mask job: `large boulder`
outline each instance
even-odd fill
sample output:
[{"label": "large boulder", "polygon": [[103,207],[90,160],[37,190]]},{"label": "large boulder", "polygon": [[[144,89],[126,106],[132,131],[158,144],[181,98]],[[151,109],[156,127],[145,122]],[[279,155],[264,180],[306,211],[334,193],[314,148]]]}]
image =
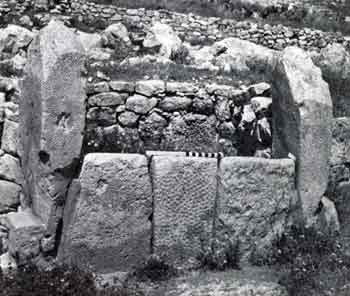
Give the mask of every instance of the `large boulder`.
[{"label": "large boulder", "polygon": [[314,62],[322,71],[322,75],[324,79],[329,85],[332,97],[334,108],[334,113],[335,117],[350,116],[350,104],[349,100],[350,88],[350,55],[348,51],[340,44],[335,43],[329,45],[321,50],[320,54],[312,56]]},{"label": "large boulder", "polygon": [[177,265],[186,265],[187,260],[196,258],[208,246],[208,242],[211,236],[214,216],[217,184],[217,160],[212,158],[185,157],[169,155],[165,155],[153,156],[151,165],[153,185],[154,205],[153,219],[154,227],[153,247],[156,254],[164,257],[171,263]]},{"label": "large boulder", "polygon": [[75,33],[57,21],[51,21],[48,26],[42,29],[30,45],[28,52],[28,63],[25,70],[25,76],[21,85],[23,99],[20,105],[20,143],[19,152],[26,181],[25,192],[30,199],[35,214],[41,218],[47,229],[47,235],[52,235],[56,233],[56,227],[60,218],[65,199],[67,188],[75,171],[80,155],[82,144],[85,121],[85,98],[84,81],[82,75],[82,71],[84,60],[84,50]]},{"label": "large boulder", "polygon": [[228,38],[215,43],[211,46],[206,46],[198,50],[196,49],[190,49],[189,55],[194,65],[201,68],[218,69],[230,73],[242,75],[255,75],[258,80],[266,80],[269,76],[269,74],[274,65],[275,58],[274,60],[275,51],[248,41],[243,40],[236,38]]},{"label": "large boulder", "polygon": [[181,50],[182,43],[181,39],[178,37],[174,31],[169,25],[156,22],[150,29],[143,42],[143,47],[149,48],[160,47],[159,54],[164,57],[169,58],[179,52],[180,48]]},{"label": "large boulder", "polygon": [[291,218],[290,214],[295,210],[297,199],[296,189],[294,183],[294,162],[289,159],[270,160],[261,158],[239,157],[226,157],[221,160],[219,169],[220,177],[219,197],[217,202],[216,233],[219,240],[226,236],[230,237],[238,242],[240,258],[242,262],[248,262],[251,256],[259,256],[260,250],[264,249],[271,248],[273,240],[285,230],[289,223]]},{"label": "large boulder", "polygon": [[150,255],[151,239],[151,223],[149,219],[152,212],[152,201],[151,180],[148,171],[148,165],[146,156],[135,154],[122,154],[94,153],[85,157],[80,178],[80,194],[78,189],[72,188],[73,193],[68,196],[74,200],[67,203],[65,222],[70,225],[64,225],[65,232],[60,257],[64,262],[76,264],[81,267],[87,267],[100,272],[127,271],[134,266],[138,265]]},{"label": "large boulder", "polygon": [[288,47],[279,56],[272,76],[273,90],[273,98],[272,108],[274,116],[273,154],[275,158],[287,157],[290,152],[296,157],[296,181],[303,217],[307,225],[311,222],[319,206],[322,197],[326,191],[328,179],[328,166],[330,157],[332,138],[332,102],[328,84],[322,79],[321,70],[314,65],[312,61],[304,51],[295,47]]},{"label": "large boulder", "polygon": [[33,39],[34,33],[33,33],[27,29],[16,25],[10,24],[5,29],[1,29],[0,32],[0,53],[8,53],[14,56],[18,53],[20,49],[25,49]]}]

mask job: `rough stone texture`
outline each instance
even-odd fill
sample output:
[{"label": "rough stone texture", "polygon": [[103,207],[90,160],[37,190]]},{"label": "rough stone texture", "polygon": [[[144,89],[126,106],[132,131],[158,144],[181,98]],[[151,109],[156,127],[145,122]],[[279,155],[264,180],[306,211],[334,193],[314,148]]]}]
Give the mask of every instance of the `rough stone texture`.
[{"label": "rough stone texture", "polygon": [[107,93],[101,93],[94,96],[90,97],[88,101],[89,105],[94,106],[101,106],[99,107],[108,106],[113,106],[122,104],[124,101],[123,97],[118,93],[109,92]]},{"label": "rough stone texture", "polygon": [[9,211],[14,211],[18,205],[19,205],[20,201],[21,186],[11,182],[0,180],[0,214],[5,213]]},{"label": "rough stone texture", "polygon": [[143,81],[139,81],[136,83],[135,90],[138,93],[142,95],[148,96],[148,97],[163,93],[164,93],[165,89],[165,85],[164,81],[158,80],[147,80]]},{"label": "rough stone texture", "polygon": [[28,52],[28,62],[24,79],[21,87],[23,99],[20,105],[20,153],[22,161],[22,165],[26,180],[25,192],[32,202],[33,210],[42,220],[46,227],[49,234],[55,234],[57,223],[60,217],[61,208],[64,202],[68,185],[75,171],[76,163],[80,156],[85,122],[85,97],[84,84],[81,72],[84,60],[84,50],[73,31],[56,21],[51,21],[48,26],[41,30],[30,45]]},{"label": "rough stone texture", "polygon": [[291,152],[296,158],[296,181],[304,222],[309,223],[318,207],[320,201],[326,190],[328,179],[328,164],[331,150],[332,116],[332,101],[327,83],[323,81],[320,69],[315,66],[305,52],[295,47],[286,48],[279,58],[273,74],[273,103],[272,107],[274,118],[273,156],[277,158],[285,157]]},{"label": "rough stone texture", "polygon": [[166,119],[159,114],[155,112],[152,112],[152,113],[141,121],[139,126],[140,136],[142,139],[144,143],[145,149],[160,149],[160,145],[161,139],[163,135],[163,129],[167,126],[167,122]]},{"label": "rough stone texture", "polygon": [[219,196],[217,204],[217,212],[216,229],[217,237],[220,238],[226,235],[238,241],[239,245],[239,252],[242,262],[246,262],[257,248],[267,248],[271,247],[271,243],[277,234],[281,234],[289,222],[290,215],[293,211],[297,201],[294,180],[294,162],[289,159],[272,160],[246,157],[226,157],[221,160],[219,169],[220,173],[220,177]]},{"label": "rough stone texture", "polygon": [[0,53],[6,52],[14,55],[18,53],[20,49],[22,49],[28,46],[28,45],[32,40],[34,35],[32,32],[25,28],[15,25],[10,24],[12,25],[8,25],[5,29],[0,30]]},{"label": "rough stone texture", "polygon": [[154,252],[159,255],[164,255],[168,260],[176,265],[184,264],[186,260],[195,258],[201,252],[201,244],[207,246],[212,230],[214,212],[216,196],[217,174],[217,160],[209,158],[184,157],[168,155],[160,156],[155,155],[152,159],[151,168],[152,174],[154,202],[154,210],[153,214],[154,232],[153,242]]},{"label": "rough stone texture", "polygon": [[126,102],[126,109],[127,109],[136,113],[143,114],[147,114],[151,109],[155,107],[157,103],[157,99],[155,98],[150,98],[140,95],[135,95],[133,96],[128,98]]},{"label": "rough stone texture", "polygon": [[217,152],[216,120],[215,116],[205,117],[207,116],[196,114],[188,114],[184,116],[176,116],[172,117],[168,126],[164,131],[164,138],[161,143],[161,149],[164,150],[190,151],[207,152]]},{"label": "rough stone texture", "polygon": [[23,263],[30,259],[35,257],[39,255],[40,249],[40,241],[43,237],[45,228],[39,218],[33,214],[30,210],[19,212],[6,214],[4,222],[9,231],[8,244],[9,253],[18,260],[19,263]]},{"label": "rough stone texture", "polygon": [[80,179],[80,195],[73,210],[71,210],[70,224],[66,234],[65,250],[62,251],[62,257],[64,261],[76,264],[81,267],[90,267],[94,270],[104,272],[121,270],[128,271],[133,265],[138,265],[150,254],[151,238],[151,223],[148,218],[152,212],[152,199],[151,186],[146,156],[134,154],[97,154],[90,154],[85,157]]},{"label": "rough stone texture", "polygon": [[23,179],[23,175],[21,170],[20,163],[18,159],[8,154],[3,154],[0,158],[0,178],[3,179],[13,182],[18,183],[16,184],[22,185],[24,181]]},{"label": "rough stone texture", "polygon": [[152,293],[149,295],[180,296],[288,296],[286,289],[282,286],[278,284],[278,275],[265,268],[248,268],[241,270],[231,270],[220,272],[207,271],[193,272],[191,274],[170,280],[164,285],[160,285],[160,288],[157,288],[156,293]]},{"label": "rough stone texture", "polygon": [[19,124],[10,120],[5,120],[4,125],[3,132],[1,140],[1,149],[8,153],[12,154],[13,155],[17,155],[18,137],[18,132]]},{"label": "rough stone texture", "polygon": [[17,264],[15,259],[8,253],[10,252],[6,252],[0,256],[0,267],[2,271],[2,272],[7,273],[7,272],[15,270],[17,268]]},{"label": "rough stone texture", "polygon": [[322,197],[321,201],[321,205],[322,205],[320,213],[319,213],[315,222],[315,228],[324,233],[327,235],[332,235],[339,234],[340,230],[340,225],[337,210],[333,201],[332,201],[326,197]]},{"label": "rough stone texture", "polygon": [[159,46],[160,47],[159,54],[167,58],[170,58],[172,54],[176,54],[180,49],[182,43],[181,39],[180,39],[169,25],[156,22],[150,29],[150,31],[145,38],[143,42],[143,46],[147,48],[151,48]]},{"label": "rough stone texture", "polygon": [[312,57],[314,62],[322,71],[322,75],[324,79],[329,85],[330,90],[334,107],[333,111],[335,117],[350,116],[350,106],[348,98],[350,93],[350,56],[346,49],[342,45],[334,43],[336,44],[331,44],[321,50],[320,54]]}]

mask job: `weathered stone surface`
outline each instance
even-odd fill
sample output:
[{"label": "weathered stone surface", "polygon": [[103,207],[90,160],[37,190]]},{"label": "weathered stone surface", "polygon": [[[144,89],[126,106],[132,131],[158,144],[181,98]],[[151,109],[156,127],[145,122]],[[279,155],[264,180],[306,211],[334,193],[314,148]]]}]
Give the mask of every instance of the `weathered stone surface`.
[{"label": "weathered stone surface", "polygon": [[15,270],[17,268],[17,264],[15,259],[8,253],[10,252],[6,252],[0,256],[0,267],[2,271],[2,272],[7,273],[7,272]]},{"label": "weathered stone surface", "polygon": [[90,154],[85,157],[80,179],[80,193],[74,209],[66,235],[65,250],[61,253],[64,261],[76,264],[81,267],[90,267],[94,270],[104,272],[122,270],[126,271],[134,265],[140,264],[150,253],[151,233],[151,223],[148,218],[152,212],[152,199],[151,186],[146,156],[134,154],[97,154]]},{"label": "weathered stone surface", "polygon": [[331,155],[330,160],[330,164],[334,166],[335,165],[344,164],[350,161],[350,118],[346,117],[340,118],[333,118],[332,140]]},{"label": "weathered stone surface", "polygon": [[133,128],[123,127],[117,124],[103,128],[103,151],[108,152],[134,153],[140,153],[144,151],[143,143],[141,139],[137,129]]},{"label": "weathered stone surface", "polygon": [[162,156],[153,156],[151,166],[153,184],[154,206],[153,218],[154,232],[153,242],[154,246],[154,252],[159,255],[163,255],[172,263],[181,265],[188,259],[197,257],[201,250],[201,243],[207,245],[212,229],[216,191],[217,160],[209,158],[186,157],[167,155]]},{"label": "weathered stone surface", "polygon": [[45,228],[44,225],[37,216],[36,216],[29,210],[19,212],[6,214],[4,223],[9,230],[9,234],[8,243],[9,253],[14,257],[21,263],[38,255],[40,251],[40,241],[43,237]]},{"label": "weathered stone surface", "polygon": [[308,222],[313,216],[326,189],[328,178],[328,164],[331,150],[332,116],[332,101],[327,83],[323,81],[320,69],[316,67],[306,53],[299,48],[289,47],[283,51],[279,58],[273,74],[273,95],[274,99],[272,105],[274,125],[273,152],[275,158],[285,157],[291,152],[296,158],[296,181],[304,219]]},{"label": "weathered stone surface", "polygon": [[129,127],[135,127],[137,124],[138,120],[140,116],[140,115],[133,113],[135,112],[126,111],[122,113],[121,113],[118,118],[119,122],[124,126]]},{"label": "weathered stone surface", "polygon": [[140,121],[139,127],[140,135],[141,138],[144,142],[145,149],[160,149],[160,144],[163,133],[164,128],[168,125],[166,119],[156,112],[152,112],[149,116]]},{"label": "weathered stone surface", "polygon": [[157,22],[151,27],[150,31],[144,39],[143,46],[147,48],[151,48],[159,46],[160,48],[159,54],[164,57],[169,58],[174,54],[175,54],[180,50],[182,43],[180,39],[169,25]]},{"label": "weathered stone surface", "polygon": [[138,93],[149,97],[163,93],[164,93],[165,89],[165,85],[164,81],[160,80],[147,80],[143,81],[139,81],[136,83],[135,90]]},{"label": "weathered stone surface", "polygon": [[12,210],[12,211],[16,209],[20,202],[20,194],[22,189],[20,185],[11,182],[0,180],[0,214],[5,213]]},{"label": "weathered stone surface", "polygon": [[204,115],[194,114],[189,114],[182,117],[180,115],[172,117],[168,126],[164,131],[164,137],[161,143],[161,149],[164,150],[187,151],[212,152],[216,152],[217,145],[216,136],[216,120],[215,116],[208,117]]},{"label": "weathered stone surface", "polygon": [[102,47],[102,38],[100,34],[96,33],[87,33],[80,31],[78,31],[77,34],[80,42],[83,46],[86,51],[88,51],[95,48],[99,48]]},{"label": "weathered stone surface", "polygon": [[294,183],[294,162],[289,159],[269,160],[260,158],[240,157],[224,157],[220,163],[220,179],[219,196],[217,204],[217,208],[216,233],[219,238],[226,235],[239,241],[239,252],[242,262],[246,262],[257,248],[269,248],[273,239],[279,234],[283,232],[290,219],[290,214],[296,205],[297,200],[296,191]]},{"label": "weathered stone surface", "polygon": [[8,154],[3,154],[0,158],[0,178],[3,179],[19,184],[23,184],[23,175],[21,170],[20,163],[18,159]]},{"label": "weathered stone surface", "polygon": [[101,93],[96,95],[89,98],[88,103],[89,105],[94,106],[98,106],[102,107],[107,106],[116,106],[124,103],[124,98],[119,93],[113,92],[108,92],[106,93]]},{"label": "weathered stone surface", "polygon": [[20,49],[27,47],[28,45],[32,40],[34,35],[32,32],[25,28],[16,25],[10,24],[4,29],[0,30],[0,53],[5,52],[13,54],[13,55],[18,53]]},{"label": "weathered stone surface", "polygon": [[126,109],[127,109],[136,113],[142,114],[146,114],[155,107],[157,103],[157,99],[155,98],[149,98],[142,95],[140,95],[136,94],[136,95],[129,97],[126,102]]},{"label": "weathered stone surface", "polygon": [[22,161],[22,165],[26,180],[25,192],[31,199],[34,212],[40,217],[47,228],[48,233],[55,234],[57,223],[60,217],[61,207],[64,202],[68,185],[75,170],[76,163],[80,156],[85,122],[85,98],[84,81],[81,73],[84,61],[84,50],[73,31],[57,21],[51,21],[48,26],[42,29],[29,46],[28,55],[28,62],[25,72],[25,77],[21,86],[23,99],[20,105],[20,154]]},{"label": "weathered stone surface", "polygon": [[190,98],[186,97],[183,97],[177,96],[175,97],[167,97],[162,100],[159,105],[160,106],[158,107],[167,112],[172,112],[182,110],[186,110],[191,105],[192,101]]},{"label": "weathered stone surface", "polygon": [[319,55],[312,56],[314,62],[322,71],[322,75],[324,79],[329,85],[333,103],[333,112],[335,117],[350,116],[350,106],[348,98],[350,93],[350,56],[347,50],[341,44],[333,43],[322,49]]},{"label": "weathered stone surface", "polygon": [[150,295],[179,296],[183,296],[187,295],[196,296],[288,296],[286,289],[282,286],[278,284],[278,275],[265,268],[248,268],[241,270],[228,270],[223,272],[207,271],[197,271],[168,281],[165,285],[161,285],[156,291],[160,294],[155,293]]},{"label": "weathered stone surface", "polygon": [[104,44],[108,46],[114,46],[119,42],[123,42],[128,45],[131,44],[130,38],[129,37],[129,33],[126,27],[121,23],[114,23],[107,27],[103,33],[104,39]]},{"label": "weathered stone surface", "polygon": [[321,210],[316,219],[315,218],[315,223],[314,227],[320,231],[327,235],[332,235],[339,234],[340,230],[340,225],[337,210],[333,201],[332,201],[326,197],[322,197],[321,202]]},{"label": "weathered stone surface", "polygon": [[102,126],[107,126],[112,125],[116,123],[116,113],[114,108],[108,107],[92,107],[94,108],[90,108],[86,116],[86,118],[88,122],[97,123]]},{"label": "weathered stone surface", "polygon": [[112,90],[120,92],[126,92],[130,93],[134,92],[135,88],[135,84],[134,82],[124,81],[113,81],[109,82],[109,85]]},{"label": "weathered stone surface", "polygon": [[166,87],[167,92],[172,93],[173,93],[192,94],[197,92],[198,91],[198,87],[190,83],[184,82],[167,82]]},{"label": "weathered stone surface", "polygon": [[9,153],[13,155],[17,155],[18,137],[18,132],[19,124],[10,120],[5,120],[1,142],[1,149],[8,153]]}]

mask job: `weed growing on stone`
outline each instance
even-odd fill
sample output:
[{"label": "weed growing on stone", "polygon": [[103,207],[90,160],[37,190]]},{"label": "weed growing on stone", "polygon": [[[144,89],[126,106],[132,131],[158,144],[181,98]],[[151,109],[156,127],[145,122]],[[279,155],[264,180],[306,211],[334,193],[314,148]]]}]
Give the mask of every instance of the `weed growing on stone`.
[{"label": "weed growing on stone", "polygon": [[151,255],[142,265],[135,270],[135,277],[141,281],[145,281],[150,280],[154,282],[159,281],[163,281],[176,276],[178,275],[176,268],[172,266],[167,263],[163,259],[156,255]]},{"label": "weed growing on stone", "polygon": [[220,239],[216,238],[212,239],[208,246],[204,246],[202,243],[201,252],[198,257],[200,263],[202,268],[206,268],[210,270],[239,269],[239,241],[226,237],[228,238]]}]

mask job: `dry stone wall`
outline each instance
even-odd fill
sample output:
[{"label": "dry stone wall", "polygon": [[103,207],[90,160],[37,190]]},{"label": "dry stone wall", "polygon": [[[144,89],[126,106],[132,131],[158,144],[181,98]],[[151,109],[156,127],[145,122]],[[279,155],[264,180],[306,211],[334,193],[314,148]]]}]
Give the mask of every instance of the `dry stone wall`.
[{"label": "dry stone wall", "polygon": [[[77,23],[83,23],[85,28],[93,30],[104,29],[108,24],[116,22],[124,22],[132,32],[132,39],[136,41],[143,38],[152,22],[159,21],[169,24],[183,40],[187,41],[193,44],[201,44],[212,43],[230,37],[236,37],[266,46],[275,49],[280,50],[288,46],[299,46],[304,49],[318,51],[323,48],[332,43],[340,43],[349,48],[349,41],[341,35],[323,32],[319,30],[293,28],[281,25],[258,24],[250,21],[236,21],[232,19],[223,19],[214,17],[208,18],[190,14],[184,14],[163,10],[156,11],[141,9],[129,9],[116,7],[112,5],[104,5],[82,0],[72,0],[70,6],[67,0],[56,6],[51,6],[50,11],[40,11],[31,18],[21,18],[20,24],[33,26],[34,25],[41,27],[47,24],[52,16],[60,18],[68,24],[74,25]],[[23,1],[17,0],[9,1],[3,0],[0,3],[0,16],[5,19],[13,15],[23,16],[26,10],[34,7],[34,2],[41,2],[30,0]]]},{"label": "dry stone wall", "polygon": [[262,155],[263,150],[268,158],[271,151],[271,111],[270,84],[262,83],[239,89],[227,85],[168,82],[157,80],[145,80],[133,82],[120,81],[102,82],[89,85],[88,92],[86,121],[85,152],[143,152],[147,150],[182,151],[211,152],[222,152],[226,155]]}]

